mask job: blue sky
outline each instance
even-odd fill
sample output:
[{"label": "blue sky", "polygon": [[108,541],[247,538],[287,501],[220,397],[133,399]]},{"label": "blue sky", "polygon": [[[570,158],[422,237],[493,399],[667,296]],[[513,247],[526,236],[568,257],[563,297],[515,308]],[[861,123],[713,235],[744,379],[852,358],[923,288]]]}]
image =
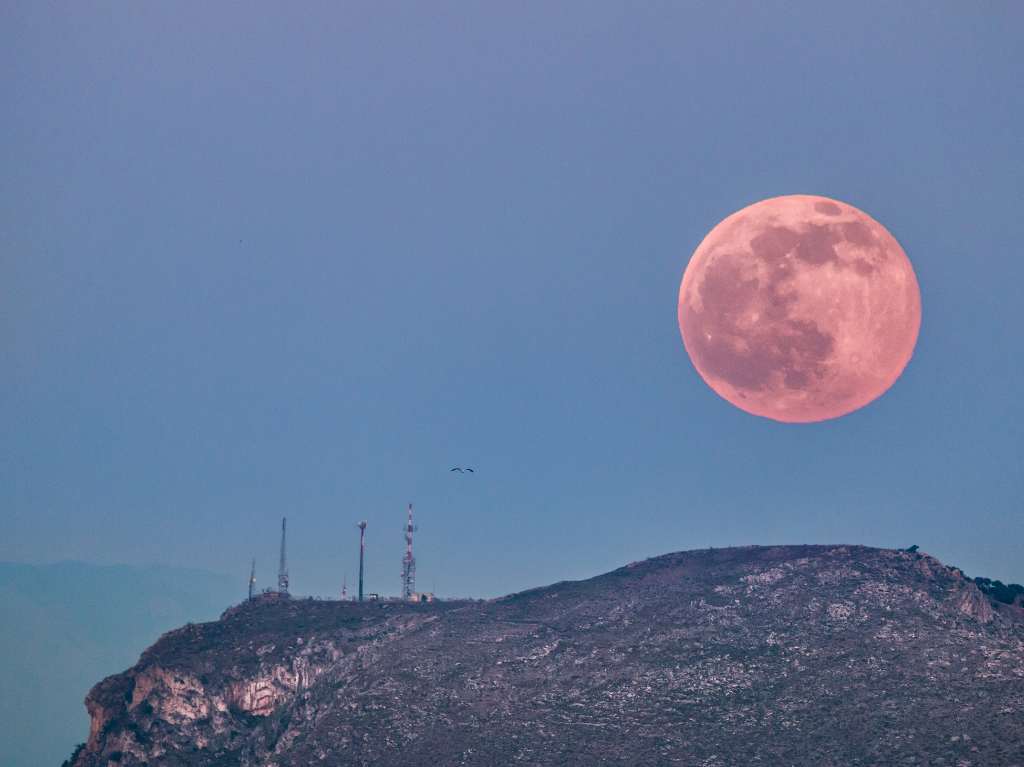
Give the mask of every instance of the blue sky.
[{"label": "blue sky", "polygon": [[[273,582],[279,518],[288,514],[292,584],[299,593],[330,594],[356,573],[357,520],[368,519],[368,587],[387,593],[398,591],[405,503],[417,504],[420,587],[484,597],[606,570],[638,558],[709,545],[834,542],[920,547],[974,574],[1024,582],[1021,452],[1022,201],[1020,4],[744,3],[308,4],[301,12],[275,4],[14,4],[0,10],[0,167],[0,514],[0,560],[170,563],[237,574],[241,595],[253,555],[262,586]],[[719,219],[758,199],[788,193],[819,193],[859,206],[897,236],[918,272],[924,315],[917,351],[905,374],[885,397],[846,418],[821,424],[786,425],[752,417],[724,403],[699,379],[684,352],[675,319],[679,279],[695,246]],[[449,474],[455,464],[478,468],[472,477]]]}]

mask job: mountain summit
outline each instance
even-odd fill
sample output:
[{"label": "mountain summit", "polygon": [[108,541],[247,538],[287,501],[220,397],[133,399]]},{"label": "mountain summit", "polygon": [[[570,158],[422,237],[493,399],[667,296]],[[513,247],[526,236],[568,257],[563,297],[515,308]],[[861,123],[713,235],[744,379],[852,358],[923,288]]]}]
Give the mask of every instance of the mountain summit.
[{"label": "mountain summit", "polygon": [[993,598],[962,573],[922,553],[850,546],[783,546],[690,551],[646,560],[585,581],[565,582],[485,602],[367,603],[262,599],[228,610],[218,622],[188,626],[166,634],[130,670],[98,683],[85,699],[93,723],[88,745],[72,759],[75,767],[118,765],[391,765],[805,765],[847,767],[886,764],[971,766],[1024,765],[1024,608]]}]

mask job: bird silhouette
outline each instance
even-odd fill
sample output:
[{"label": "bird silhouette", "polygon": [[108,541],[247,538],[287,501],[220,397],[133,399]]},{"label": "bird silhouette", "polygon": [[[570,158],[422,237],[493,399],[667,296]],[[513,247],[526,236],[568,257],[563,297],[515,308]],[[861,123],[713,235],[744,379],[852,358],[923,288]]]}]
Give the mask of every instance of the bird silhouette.
[{"label": "bird silhouette", "polygon": [[454,472],[465,473],[463,472],[475,473],[473,468],[464,467],[466,468],[460,467],[455,467],[449,470],[452,472]]}]

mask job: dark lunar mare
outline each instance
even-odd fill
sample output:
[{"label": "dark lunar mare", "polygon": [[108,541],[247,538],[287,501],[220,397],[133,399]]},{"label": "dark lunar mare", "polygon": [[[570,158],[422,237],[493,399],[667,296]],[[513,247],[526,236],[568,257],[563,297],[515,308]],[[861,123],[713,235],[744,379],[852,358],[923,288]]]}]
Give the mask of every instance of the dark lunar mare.
[{"label": "dark lunar mare", "polygon": [[[742,389],[765,390],[780,376],[786,387],[796,389],[811,387],[826,374],[826,362],[834,348],[834,338],[813,321],[791,317],[791,310],[798,297],[792,287],[786,256],[792,250],[801,260],[818,265],[838,260],[834,244],[844,239],[838,226],[814,226],[802,234],[785,227],[770,227],[750,240],[753,258],[765,264],[768,278],[764,283],[757,279],[743,279],[743,268],[752,257],[746,254],[719,254],[707,269],[702,282],[697,287],[704,308],[699,312],[688,303],[684,308],[687,343],[703,370]],[[739,318],[755,307],[765,320],[751,328],[740,328]]]}]

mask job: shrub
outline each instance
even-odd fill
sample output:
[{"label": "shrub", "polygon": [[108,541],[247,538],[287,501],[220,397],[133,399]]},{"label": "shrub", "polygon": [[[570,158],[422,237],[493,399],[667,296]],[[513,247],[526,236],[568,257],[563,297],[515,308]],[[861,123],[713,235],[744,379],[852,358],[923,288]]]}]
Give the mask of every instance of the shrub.
[{"label": "shrub", "polygon": [[79,743],[74,749],[70,757],[62,763],[62,767],[72,767],[85,747],[86,743]]}]

